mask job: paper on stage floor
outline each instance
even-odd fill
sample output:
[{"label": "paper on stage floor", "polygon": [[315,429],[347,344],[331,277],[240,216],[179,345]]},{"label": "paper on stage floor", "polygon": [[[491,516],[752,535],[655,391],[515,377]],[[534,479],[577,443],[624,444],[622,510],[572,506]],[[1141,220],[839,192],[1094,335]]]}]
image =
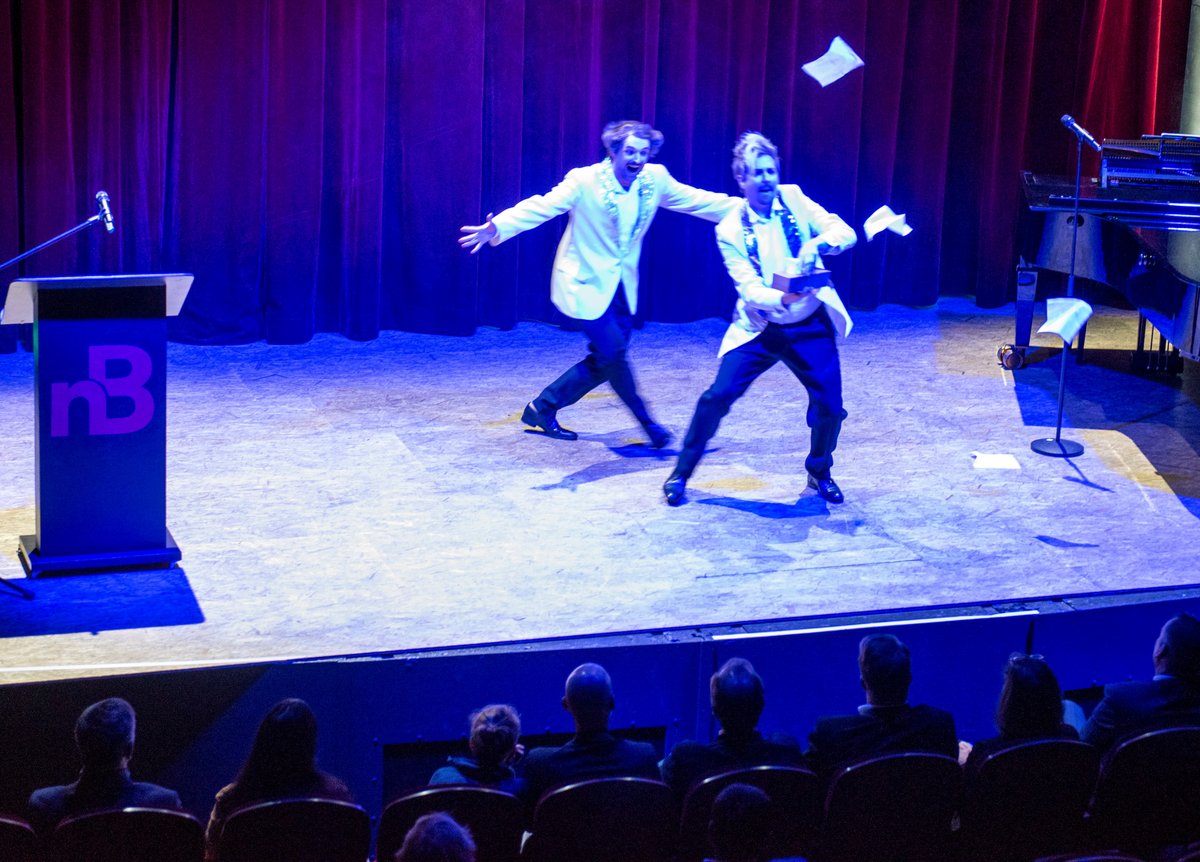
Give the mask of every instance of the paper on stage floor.
[{"label": "paper on stage floor", "polygon": [[1080,299],[1064,297],[1047,298],[1047,321],[1039,328],[1038,333],[1051,333],[1059,336],[1068,344],[1072,342],[1079,331],[1093,313],[1092,307],[1086,302]]},{"label": "paper on stage floor", "polygon": [[1006,453],[982,453],[976,452],[972,454],[975,469],[1020,469],[1020,464],[1013,455]]},{"label": "paper on stage floor", "polygon": [[802,65],[802,70],[824,87],[838,80],[855,69],[864,66],[864,62],[840,36],[835,36],[826,53],[817,59]]},{"label": "paper on stage floor", "polygon": [[906,215],[902,213],[898,214],[893,212],[888,205],[883,205],[864,221],[863,228],[869,242],[878,234],[885,229],[903,236],[909,235],[913,229],[906,222]]}]

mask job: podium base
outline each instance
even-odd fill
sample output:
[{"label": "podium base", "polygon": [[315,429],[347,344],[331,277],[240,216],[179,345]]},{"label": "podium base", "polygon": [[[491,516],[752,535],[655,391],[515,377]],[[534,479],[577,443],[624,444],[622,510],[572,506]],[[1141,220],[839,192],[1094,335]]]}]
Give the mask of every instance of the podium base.
[{"label": "podium base", "polygon": [[18,557],[27,575],[31,578],[54,575],[92,574],[143,569],[169,568],[182,559],[182,555],[168,529],[166,533],[166,545],[162,548],[94,553],[85,553],[58,555],[46,555],[37,551],[37,535],[19,536]]}]

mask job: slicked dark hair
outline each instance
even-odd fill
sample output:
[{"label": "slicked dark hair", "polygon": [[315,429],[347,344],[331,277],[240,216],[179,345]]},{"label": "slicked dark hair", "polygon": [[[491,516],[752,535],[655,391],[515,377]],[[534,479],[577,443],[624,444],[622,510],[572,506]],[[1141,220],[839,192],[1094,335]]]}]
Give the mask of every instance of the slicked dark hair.
[{"label": "slicked dark hair", "polygon": [[764,688],[762,680],[749,661],[743,658],[731,658],[710,678],[710,698],[713,712],[725,730],[748,732],[756,727],[764,707]]},{"label": "slicked dark hair", "polygon": [[860,643],[859,662],[861,676],[866,687],[879,702],[887,704],[906,702],[912,677],[910,651],[898,638],[889,634],[865,636]]},{"label": "slicked dark hair", "polygon": [[1181,613],[1168,621],[1163,630],[1168,651],[1166,659],[1166,672],[1180,678],[1194,685],[1200,685],[1200,620],[1188,613]]},{"label": "slicked dark hair", "polygon": [[132,707],[127,701],[116,697],[103,700],[86,708],[77,721],[75,728],[75,740],[85,766],[104,767],[115,765],[132,753],[136,729],[136,718]]}]

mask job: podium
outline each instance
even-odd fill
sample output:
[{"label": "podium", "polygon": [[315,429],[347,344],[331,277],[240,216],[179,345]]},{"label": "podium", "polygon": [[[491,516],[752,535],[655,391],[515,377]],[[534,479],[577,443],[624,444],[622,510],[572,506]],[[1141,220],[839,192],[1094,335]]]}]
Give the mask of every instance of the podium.
[{"label": "podium", "polygon": [[2,323],[34,323],[35,390],[35,474],[36,534],[20,537],[18,556],[29,577],[169,567],[182,558],[166,524],[166,318],[179,312],[194,277],[188,273],[86,277],[38,278],[14,281],[9,287]]}]

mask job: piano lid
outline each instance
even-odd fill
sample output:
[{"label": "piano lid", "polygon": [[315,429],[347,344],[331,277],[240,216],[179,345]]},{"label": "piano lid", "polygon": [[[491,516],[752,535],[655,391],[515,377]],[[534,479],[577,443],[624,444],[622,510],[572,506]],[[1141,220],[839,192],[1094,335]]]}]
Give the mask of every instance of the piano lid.
[{"label": "piano lid", "polygon": [[[1116,220],[1129,227],[1176,230],[1200,230],[1200,185],[1160,187],[1121,184],[1113,187],[1102,187],[1095,178],[1085,178],[1080,187],[1079,211]],[[1075,210],[1074,179],[1063,176],[1022,172],[1022,182],[1027,204],[1031,210],[1047,212],[1069,212]]]}]

